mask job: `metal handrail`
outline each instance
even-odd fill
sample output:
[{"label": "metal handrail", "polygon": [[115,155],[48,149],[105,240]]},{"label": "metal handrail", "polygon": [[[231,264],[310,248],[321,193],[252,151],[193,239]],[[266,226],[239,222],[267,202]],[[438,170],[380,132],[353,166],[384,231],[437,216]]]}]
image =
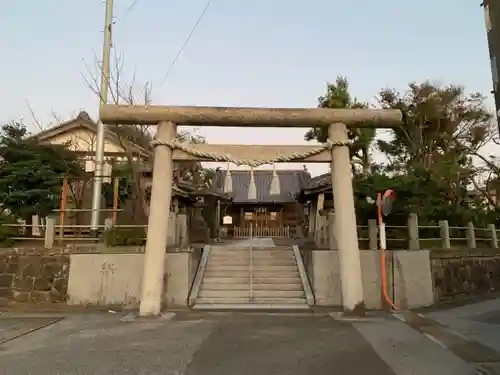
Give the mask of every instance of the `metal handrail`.
[{"label": "metal handrail", "polygon": [[315,299],[306,270],[304,264],[303,259],[298,246],[293,244],[292,248],[293,252],[297,265],[307,302],[309,306],[315,306]]},{"label": "metal handrail", "polygon": [[210,250],[211,250],[211,245],[206,245],[203,250],[201,259],[199,263],[197,271],[189,294],[188,301],[189,306],[193,306],[195,303],[199,293],[203,279],[204,273],[208,262]]},{"label": "metal handrail", "polygon": [[250,227],[249,248],[249,295],[250,303],[253,299],[253,246],[252,242],[253,232],[253,226],[251,223]]}]

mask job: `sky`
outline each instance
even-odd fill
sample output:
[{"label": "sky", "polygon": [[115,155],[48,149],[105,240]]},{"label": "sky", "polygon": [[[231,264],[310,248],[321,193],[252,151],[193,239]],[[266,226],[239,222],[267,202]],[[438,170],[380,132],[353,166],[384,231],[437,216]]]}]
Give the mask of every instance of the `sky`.
[{"label": "sky", "polygon": [[[123,57],[123,82],[131,82],[135,73],[135,89],[138,96],[145,81],[152,84],[153,104],[286,107],[315,107],[328,82],[333,82],[340,75],[348,77],[352,94],[364,101],[373,102],[380,88],[390,87],[403,91],[409,82],[429,79],[446,84],[462,84],[471,92],[479,91],[488,96],[488,103],[493,108],[491,94],[492,82],[483,13],[479,0],[421,0],[414,2],[395,0],[374,1],[370,0],[345,1],[333,0],[213,0],[188,44],[168,76],[164,77],[206,4],[204,0],[114,0],[113,50]],[[83,77],[90,77],[86,69],[102,56],[102,47],[105,5],[103,0],[60,0],[28,1],[0,0],[0,49],[2,58],[0,72],[1,123],[20,119],[36,132],[31,109],[43,127],[71,118],[83,109],[97,120],[98,99],[87,86]],[[303,144],[304,129],[204,128],[196,130],[211,143],[274,144]],[[313,175],[325,172],[328,166],[307,165]],[[302,168],[299,163],[279,168]]]}]

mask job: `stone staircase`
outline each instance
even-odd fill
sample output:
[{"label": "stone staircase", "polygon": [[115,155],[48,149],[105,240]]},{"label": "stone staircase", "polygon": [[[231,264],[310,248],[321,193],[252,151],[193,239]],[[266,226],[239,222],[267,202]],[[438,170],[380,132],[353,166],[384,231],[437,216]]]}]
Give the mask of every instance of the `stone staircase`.
[{"label": "stone staircase", "polygon": [[239,309],[243,308],[272,309],[305,309],[309,308],[306,290],[304,283],[304,275],[301,275],[298,263],[292,247],[244,248],[245,247],[234,248],[223,246],[214,246],[209,252],[199,287],[194,298],[193,309]]}]

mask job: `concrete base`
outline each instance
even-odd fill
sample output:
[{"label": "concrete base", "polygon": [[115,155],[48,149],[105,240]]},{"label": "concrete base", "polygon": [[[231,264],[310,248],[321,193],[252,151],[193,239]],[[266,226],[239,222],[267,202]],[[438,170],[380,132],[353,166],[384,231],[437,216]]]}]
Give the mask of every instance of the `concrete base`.
[{"label": "concrete base", "polygon": [[432,273],[429,250],[404,250],[393,252],[395,289],[394,294],[396,305],[402,308],[409,309],[424,307],[430,306],[434,304],[434,294]]},{"label": "concrete base", "polygon": [[[144,258],[144,254],[92,254],[70,254],[70,267],[68,285],[68,305],[121,305],[127,308],[137,308],[140,300]],[[165,255],[165,282],[163,299],[167,308],[188,307],[188,295],[201,253],[201,249],[185,251],[170,252]]]},{"label": "concrete base", "polygon": [[70,270],[68,284],[68,305],[124,305],[128,307],[133,308],[137,306],[140,298],[144,256],[143,254],[72,254],[70,257]]},{"label": "concrete base", "polygon": [[311,251],[310,265],[308,269],[310,273],[309,277],[311,282],[311,286],[315,297],[316,306],[341,306],[342,304],[340,276],[340,270],[337,251],[318,250]]},{"label": "concrete base", "polygon": [[156,317],[141,317],[137,314],[136,313],[132,313],[128,314],[120,319],[121,322],[129,323],[136,322],[156,322],[160,323],[162,322],[171,320],[175,318],[176,314],[171,312],[166,312],[168,313],[163,313]]},{"label": "concrete base", "polygon": [[189,307],[188,301],[189,295],[201,256],[201,249],[190,251],[183,251],[166,254],[166,262],[167,266],[166,271],[166,278],[165,301],[167,307]]},{"label": "concrete base", "polygon": [[[430,306],[434,303],[431,270],[428,250],[408,251],[403,250],[399,251],[388,252],[388,295],[394,298],[396,305],[402,308],[414,308]],[[309,275],[317,306],[342,306],[340,271],[337,250],[313,250],[310,258]],[[360,250],[365,308],[370,309],[385,309],[387,305],[384,301],[382,295],[380,271],[380,252],[372,250]],[[391,255],[394,254],[394,276],[393,278]]]}]

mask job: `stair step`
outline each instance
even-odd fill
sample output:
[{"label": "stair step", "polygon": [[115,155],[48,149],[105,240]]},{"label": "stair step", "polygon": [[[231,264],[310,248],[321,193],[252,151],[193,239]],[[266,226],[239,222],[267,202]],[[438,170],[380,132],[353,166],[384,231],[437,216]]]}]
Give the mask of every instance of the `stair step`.
[{"label": "stair step", "polygon": [[305,298],[274,298],[276,297],[268,298],[254,298],[251,300],[248,298],[233,298],[229,297],[225,298],[221,297],[213,298],[198,298],[196,301],[196,305],[201,304],[213,304],[211,305],[221,304],[274,304],[303,305],[307,306],[307,302]]},{"label": "stair step", "polygon": [[[229,267],[242,267],[250,268],[250,259],[242,260],[229,259],[223,261],[210,259],[207,263],[207,268],[210,267],[224,266]],[[294,260],[289,261],[285,260],[268,260],[264,261],[260,260],[252,260],[252,266],[257,267],[275,266],[280,267],[297,267]]]},{"label": "stair step", "polygon": [[[228,245],[212,247],[195,304],[194,309],[275,309],[309,309],[294,252],[290,246],[257,248],[241,247],[228,248]],[[252,278],[250,282],[250,271]]]},{"label": "stair step", "polygon": [[[250,253],[253,259],[295,259],[294,253],[263,253],[254,251]],[[223,259],[227,258],[232,259],[250,259],[250,254],[249,250],[244,252],[226,253],[210,253],[208,258],[219,259]]]},{"label": "stair step", "polygon": [[[303,288],[299,280],[295,281],[295,279],[293,283],[252,283],[252,287],[254,291],[267,290],[296,291],[301,291],[302,293]],[[249,291],[250,287],[250,283],[246,280],[248,282],[238,283],[228,283],[208,282],[204,281],[200,289],[203,290],[219,290],[223,291],[240,290]]]},{"label": "stair step", "polygon": [[[265,260],[270,259],[280,259],[295,260],[295,256],[291,253],[285,253],[281,254],[275,253],[265,253],[251,252],[252,259],[261,259]],[[250,259],[250,252],[246,252],[230,253],[211,253],[208,259],[215,259],[219,260],[230,259]]]},{"label": "stair step", "polygon": [[[252,271],[258,272],[256,271],[281,272],[293,272],[298,271],[297,265],[272,265],[252,264]],[[215,263],[208,263],[205,269],[205,272],[214,271],[231,271],[235,272],[244,271],[250,272],[250,268],[249,265],[231,265]]]},{"label": "stair step", "polygon": [[282,303],[278,304],[272,303],[250,303],[246,302],[240,303],[219,303],[215,304],[207,303],[200,303],[196,302],[196,303],[193,307],[194,310],[258,310],[307,310],[311,308],[306,304],[290,304]]},{"label": "stair step", "polygon": [[211,249],[209,254],[215,254],[219,255],[224,254],[231,254],[235,255],[242,254],[247,254],[251,252],[255,254],[266,255],[281,255],[288,254],[293,255],[293,250],[289,249],[281,249],[275,250],[255,248],[249,249],[251,248],[242,248],[240,249]]},{"label": "stair step", "polygon": [[221,263],[234,263],[236,264],[246,262],[244,263],[248,263],[251,258],[253,263],[262,263],[266,264],[267,263],[272,264],[278,262],[283,262],[287,264],[296,264],[296,259],[293,257],[260,257],[253,256],[250,258],[248,254],[244,257],[214,257],[210,256],[208,259],[208,263],[212,262],[216,263],[220,262]]},{"label": "stair step", "polygon": [[[226,252],[231,251],[243,251],[247,250],[251,247],[250,246],[240,247],[233,247],[226,245],[212,245],[211,250],[212,251],[222,251]],[[270,251],[274,252],[279,251],[291,251],[293,247],[289,246],[274,246],[270,247],[268,246],[260,247],[252,246],[253,251],[254,250],[261,251]]]},{"label": "stair step", "polygon": [[210,254],[209,259],[220,260],[226,260],[231,259],[244,260],[252,258],[258,260],[282,260],[280,259],[291,261],[295,261],[295,256],[292,254],[265,254],[253,253],[245,252],[247,253],[229,254]]},{"label": "stair step", "polygon": [[[253,277],[252,280],[253,285],[274,285],[278,286],[285,285],[302,285],[300,277],[293,276],[295,277]],[[210,276],[205,274],[202,285],[228,285],[237,284],[235,285],[248,284],[249,282],[249,277],[241,277],[241,275],[233,275],[233,277],[228,277]]]},{"label": "stair step", "polygon": [[[278,270],[270,268],[254,270],[252,271],[253,278],[290,278],[301,277],[297,268],[293,270]],[[241,270],[235,271],[234,268],[230,269],[215,269],[215,270],[207,268],[204,273],[204,277],[237,277],[241,278],[244,277],[249,278],[250,273],[248,268],[245,268],[245,270]]]},{"label": "stair step", "polygon": [[[250,290],[209,290],[202,288],[199,293],[198,298],[250,298]],[[253,290],[251,295],[256,299],[261,298],[305,298],[305,295],[303,291],[287,290]]]},{"label": "stair step", "polygon": [[[233,260],[238,260],[236,261],[247,260],[251,258],[249,252],[244,254],[211,254],[207,259],[220,261]],[[292,255],[273,255],[265,254],[267,255],[259,254],[252,254],[252,259],[255,260],[267,261],[280,260],[284,260],[290,262],[295,262],[295,257]]]}]

